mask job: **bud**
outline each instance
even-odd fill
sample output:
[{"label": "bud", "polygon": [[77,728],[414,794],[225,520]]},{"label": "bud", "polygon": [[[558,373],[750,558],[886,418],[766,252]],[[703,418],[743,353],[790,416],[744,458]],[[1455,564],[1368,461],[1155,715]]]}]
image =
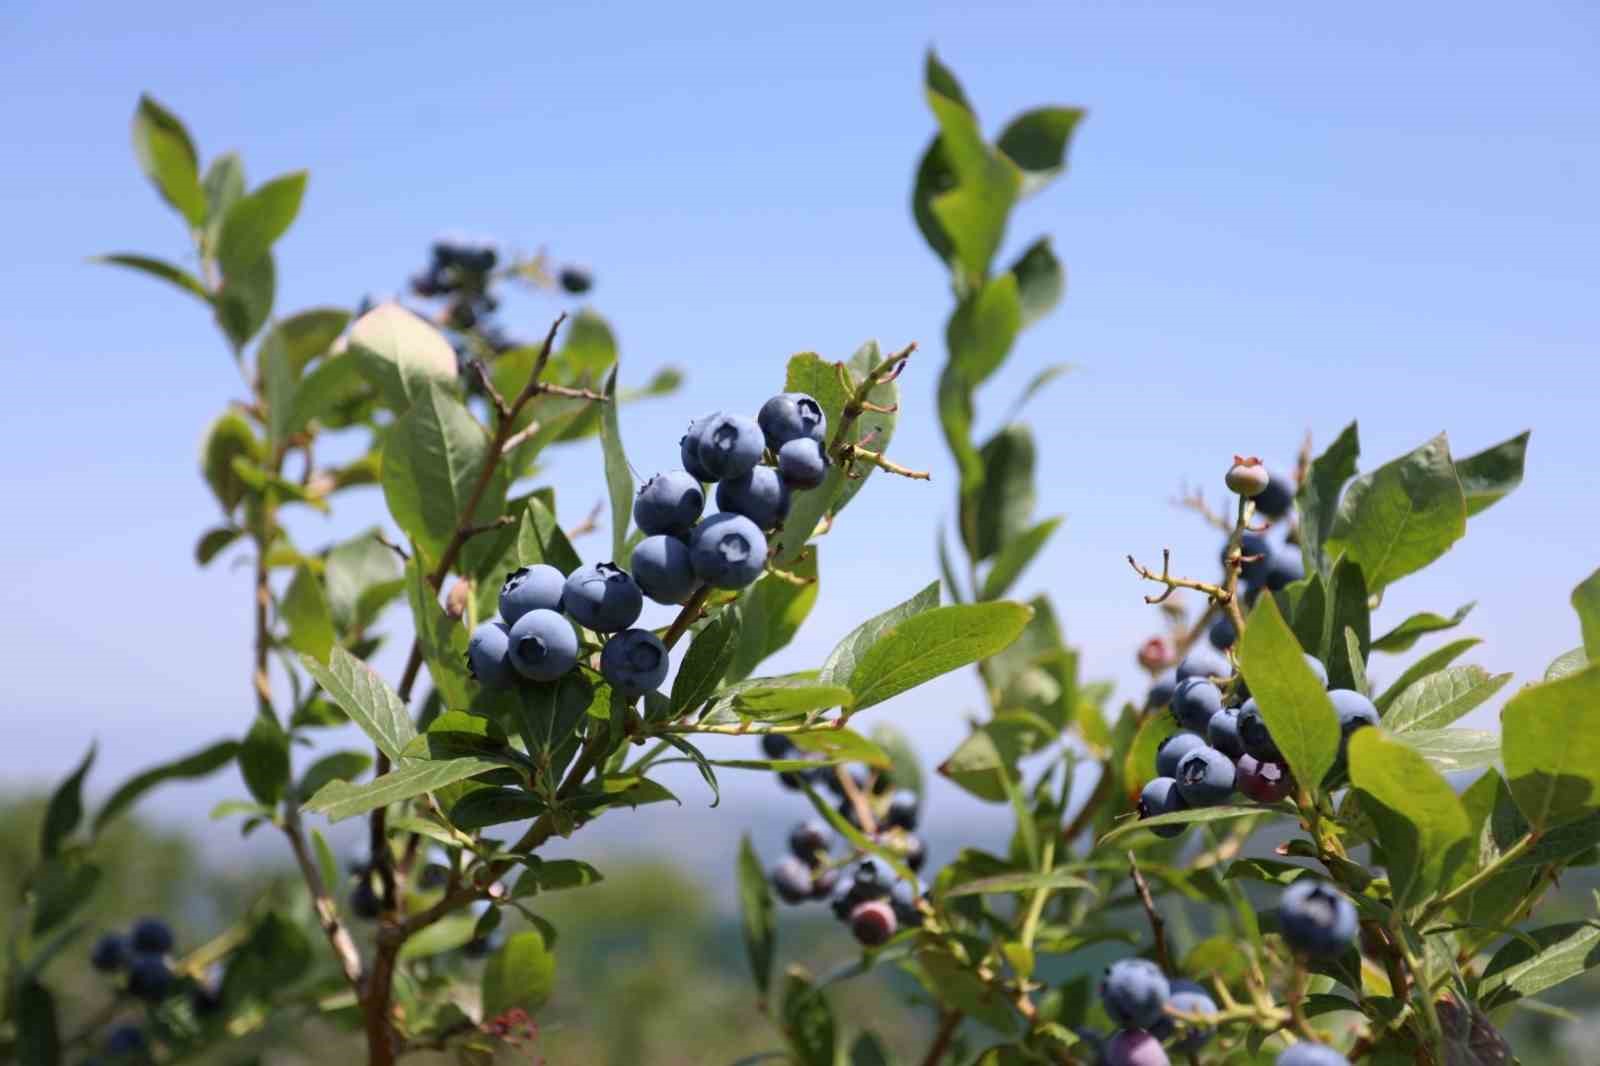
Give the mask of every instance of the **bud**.
[{"label": "bud", "polygon": [[467,581],[458,578],[450,589],[445,604],[446,612],[451,619],[459,620],[464,616],[471,589]]},{"label": "bud", "polygon": [[1165,636],[1157,635],[1149,638],[1141,644],[1138,653],[1138,663],[1146,670],[1152,673],[1158,672],[1173,663],[1175,653],[1171,641]]}]

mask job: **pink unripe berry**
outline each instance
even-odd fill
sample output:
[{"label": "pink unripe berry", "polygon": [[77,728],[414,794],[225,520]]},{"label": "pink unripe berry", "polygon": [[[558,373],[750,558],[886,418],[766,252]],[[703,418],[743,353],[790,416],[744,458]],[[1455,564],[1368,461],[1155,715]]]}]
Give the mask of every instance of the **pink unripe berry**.
[{"label": "pink unripe berry", "polygon": [[1263,762],[1250,755],[1243,755],[1237,762],[1236,789],[1259,803],[1271,803],[1281,801],[1293,791],[1294,786],[1292,777],[1284,766],[1273,762]]},{"label": "pink unripe berry", "polygon": [[896,932],[897,922],[891,905],[887,900],[878,899],[861,902],[850,912],[850,925],[852,933],[861,944],[870,947],[876,947],[888,941]]},{"label": "pink unripe berry", "polygon": [[1225,482],[1229,490],[1245,497],[1255,497],[1265,491],[1268,486],[1270,478],[1267,470],[1258,458],[1235,455],[1233,464],[1229,469],[1225,477]]},{"label": "pink unripe berry", "polygon": [[1169,1058],[1160,1041],[1144,1030],[1126,1029],[1115,1033],[1106,1044],[1102,1061],[1109,1066],[1169,1066]]},{"label": "pink unripe berry", "polygon": [[1138,652],[1138,661],[1141,667],[1151,672],[1156,672],[1172,664],[1174,657],[1174,650],[1171,642],[1166,636],[1158,635],[1146,639],[1141,645]]}]

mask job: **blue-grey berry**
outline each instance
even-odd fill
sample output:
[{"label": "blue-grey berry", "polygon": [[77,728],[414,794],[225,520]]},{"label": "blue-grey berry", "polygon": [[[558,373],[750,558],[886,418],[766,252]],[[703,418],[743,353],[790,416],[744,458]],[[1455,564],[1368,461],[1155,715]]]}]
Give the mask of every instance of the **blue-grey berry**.
[{"label": "blue-grey berry", "polygon": [[632,626],[641,613],[643,596],[639,587],[631,576],[613,563],[606,562],[582,567],[568,576],[563,592],[563,605],[566,613],[583,626],[600,633],[619,632]]},{"label": "blue-grey berry", "polygon": [[[1174,1049],[1187,1055],[1199,1052],[1215,1033],[1215,1027],[1184,1022],[1179,1024],[1169,1013],[1149,1031],[1163,1042],[1181,1031],[1182,1035],[1174,1043]],[[1191,980],[1181,978],[1170,981],[1171,993],[1168,1002],[1169,1007],[1188,1014],[1215,1014],[1218,1009],[1214,1000],[1204,987]]]},{"label": "blue-grey berry", "polygon": [[769,399],[759,411],[757,421],[763,433],[767,447],[776,453],[786,444],[797,438],[811,438],[820,442],[825,438],[827,421],[825,414],[816,400],[809,394],[795,392],[779,394]]},{"label": "blue-grey berry", "polygon": [[797,904],[811,898],[813,891],[813,878],[811,869],[804,863],[792,856],[784,856],[771,870],[769,880],[776,894],[786,903]]},{"label": "blue-grey berry", "polygon": [[798,438],[784,445],[777,453],[778,471],[785,483],[795,489],[807,489],[814,488],[822,483],[827,474],[828,462],[824,446],[812,438]]},{"label": "blue-grey berry", "polygon": [[1209,646],[1194,647],[1179,664],[1176,670],[1176,676],[1179,683],[1190,678],[1199,678],[1204,679],[1229,677],[1233,673],[1232,666],[1224,655]]},{"label": "blue-grey berry", "polygon": [[718,481],[737,477],[749,471],[759,463],[765,449],[765,440],[757,422],[745,416],[719,413],[703,423],[696,434],[696,454],[699,464]]},{"label": "blue-grey berry", "polygon": [[1283,475],[1274,473],[1270,475],[1267,488],[1254,497],[1255,509],[1267,518],[1278,519],[1286,515],[1293,501],[1295,491],[1293,482]]},{"label": "blue-grey berry", "polygon": [[[1150,818],[1187,809],[1187,805],[1178,789],[1176,780],[1169,777],[1158,777],[1147,783],[1142,790],[1138,804],[1138,812],[1141,818]],[[1167,838],[1175,837],[1184,831],[1185,826],[1177,824],[1149,827],[1151,832],[1160,837]]]},{"label": "blue-grey berry", "polygon": [[1329,683],[1329,677],[1326,668],[1321,661],[1307,652],[1304,656],[1306,662],[1323,687],[1326,688]]},{"label": "blue-grey berry", "polygon": [[1212,716],[1224,706],[1221,691],[1211,682],[1201,677],[1190,677],[1178,682],[1171,704],[1173,717],[1181,727],[1194,732],[1203,732]]},{"label": "blue-grey berry", "polygon": [[175,940],[171,927],[159,918],[147,917],[137,921],[132,928],[129,939],[131,948],[135,953],[150,955],[163,955],[172,950]]},{"label": "blue-grey berry", "polygon": [[600,663],[601,673],[614,689],[631,698],[657,689],[665,679],[669,664],[668,653],[660,638],[648,630],[631,629],[609,638],[601,653]]},{"label": "blue-grey berry", "polygon": [[1234,762],[1222,752],[1208,746],[1202,746],[1187,753],[1180,759],[1176,779],[1180,793],[1187,804],[1192,807],[1212,806],[1225,802],[1235,789],[1236,770]]},{"label": "blue-grey berry", "polygon": [[647,535],[663,534],[686,535],[699,519],[705,507],[705,496],[700,480],[688,471],[677,470],[659,474],[649,479],[640,487],[633,505],[633,517],[638,528]]},{"label": "blue-grey berry", "polygon": [[904,829],[908,831],[915,830],[917,826],[920,802],[917,794],[910,790],[899,790],[891,797],[884,821],[885,826]]},{"label": "blue-grey berry", "polygon": [[106,1054],[114,1057],[135,1055],[145,1050],[146,1042],[143,1032],[136,1025],[122,1024],[111,1029],[106,1038],[104,1048]]},{"label": "blue-grey berry", "polygon": [[510,649],[509,626],[498,620],[488,620],[475,627],[468,641],[467,661],[471,675],[481,684],[489,688],[505,688],[515,683],[517,674],[510,661],[509,654]]},{"label": "blue-grey berry", "polygon": [[831,849],[834,838],[832,830],[819,820],[811,819],[795,826],[791,831],[789,838],[789,845],[792,854],[810,867],[814,867],[824,858]]},{"label": "blue-grey berry", "polygon": [[1263,582],[1269,590],[1279,590],[1305,577],[1303,558],[1297,547],[1290,545],[1281,545],[1274,548],[1269,555]]},{"label": "blue-grey berry", "polygon": [[127,943],[121,936],[108,933],[100,937],[94,945],[90,955],[91,966],[96,970],[102,972],[113,972],[122,968],[126,965],[129,953]]},{"label": "blue-grey berry", "polygon": [[1275,1060],[1274,1066],[1350,1066],[1348,1059],[1336,1050],[1325,1045],[1306,1042],[1301,1042],[1293,1045],[1279,1054]]},{"label": "blue-grey berry", "polygon": [[1379,725],[1379,714],[1373,702],[1360,692],[1346,689],[1329,690],[1328,695],[1338,716],[1341,734],[1338,760],[1342,766],[1346,756],[1350,738],[1359,729]]},{"label": "blue-grey berry", "polygon": [[644,539],[635,547],[631,559],[632,574],[642,592],[658,603],[671,605],[683,603],[691,596],[698,584],[687,545],[677,537],[668,535],[654,535]]},{"label": "blue-grey berry", "polygon": [[158,955],[137,955],[128,965],[128,992],[135,997],[150,1003],[157,1003],[165,999],[173,987],[174,978],[164,959]]},{"label": "blue-grey berry", "polygon": [[1358,915],[1353,903],[1343,894],[1326,883],[1311,877],[1303,877],[1286,888],[1281,898],[1278,913],[1281,934],[1292,948],[1309,955],[1326,957],[1340,954],[1352,945],[1358,932]]},{"label": "blue-grey berry", "polygon": [[509,631],[509,661],[518,674],[536,681],[552,681],[568,673],[576,663],[579,645],[576,631],[566,617],[553,611],[541,609],[525,613]]},{"label": "blue-grey berry", "polygon": [[790,490],[773,467],[758,465],[744,475],[722,481],[716,490],[716,502],[721,511],[744,515],[765,531],[776,528],[787,515],[790,505]]},{"label": "blue-grey berry", "polygon": [[1101,1066],[1170,1066],[1170,1060],[1160,1041],[1150,1032],[1141,1029],[1133,1028],[1120,1030],[1104,1043],[1100,1060]]},{"label": "blue-grey berry", "polygon": [[1147,694],[1146,705],[1147,709],[1159,709],[1169,706],[1174,695],[1177,682],[1175,670],[1169,669],[1155,677]]},{"label": "blue-grey berry", "polygon": [[741,515],[720,513],[703,520],[696,528],[690,543],[691,559],[696,575],[702,580],[718,588],[736,589],[748,586],[761,576],[767,560],[767,542],[761,530],[749,519]]},{"label": "blue-grey berry", "polygon": [[507,575],[499,595],[499,609],[502,620],[509,626],[528,611],[536,609],[560,611],[566,577],[558,569],[547,564],[537,564],[532,566],[518,568]]},{"label": "blue-grey berry", "polygon": [[1235,760],[1246,754],[1239,732],[1237,708],[1223,708],[1212,716],[1206,727],[1206,744]]},{"label": "blue-grey berry", "polygon": [[1101,980],[1099,990],[1103,1006],[1113,1021],[1126,1028],[1143,1029],[1155,1024],[1162,1018],[1170,993],[1170,982],[1154,962],[1139,958],[1124,958],[1111,963]]},{"label": "blue-grey berry", "polygon": [[1231,618],[1226,615],[1222,615],[1211,625],[1208,631],[1208,638],[1213,647],[1224,651],[1233,646],[1237,638],[1237,629]]},{"label": "blue-grey berry", "polygon": [[1240,739],[1247,753],[1263,762],[1281,762],[1282,758],[1254,698],[1245,701],[1238,711],[1237,723]]},{"label": "blue-grey berry", "polygon": [[1190,751],[1206,745],[1205,739],[1194,733],[1185,731],[1172,734],[1161,742],[1156,752],[1155,765],[1158,777],[1175,778],[1179,761]]},{"label": "blue-grey berry", "polygon": [[685,434],[680,440],[680,457],[685,471],[701,482],[713,482],[717,479],[701,460],[699,449],[699,433],[710,420],[719,416],[715,413],[692,422]]}]

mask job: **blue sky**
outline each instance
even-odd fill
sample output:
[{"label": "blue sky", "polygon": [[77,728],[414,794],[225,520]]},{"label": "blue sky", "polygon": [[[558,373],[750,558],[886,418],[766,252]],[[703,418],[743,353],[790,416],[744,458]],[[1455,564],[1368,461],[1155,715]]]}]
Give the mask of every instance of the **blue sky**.
[{"label": "blue sky", "polygon": [[[1011,245],[1051,232],[1071,278],[1062,308],[1028,333],[980,403],[992,421],[1039,366],[1066,359],[1078,367],[1028,409],[1041,445],[1039,509],[1068,519],[1022,589],[1050,591],[1090,673],[1136,687],[1133,647],[1156,624],[1123,555],[1212,567],[1214,535],[1168,502],[1184,482],[1216,486],[1232,452],[1257,452],[1287,465],[1306,430],[1322,443],[1358,417],[1367,469],[1445,429],[1460,455],[1533,427],[1527,483],[1432,570],[1393,589],[1377,623],[1480,600],[1465,629],[1487,640],[1472,659],[1529,680],[1578,637],[1567,594],[1596,565],[1595,344],[1599,338],[1600,14],[1585,3],[1300,5],[1062,4],[540,5],[452,8],[419,5],[9,4],[0,10],[0,94],[9,104],[0,184],[10,254],[0,257],[3,487],[0,551],[8,560],[0,781],[29,784],[60,775],[92,734],[104,745],[100,787],[161,756],[243,728],[247,713],[248,578],[224,565],[196,571],[191,543],[216,515],[194,465],[200,429],[239,384],[213,328],[196,306],[154,283],[84,262],[99,251],[183,254],[181,233],[133,166],[126,125],[137,94],[147,89],[186,119],[204,154],[240,149],[252,181],[307,166],[312,178],[300,220],[279,246],[280,312],[399,289],[437,232],[463,230],[594,266],[594,303],[617,327],[628,381],[675,362],[690,375],[679,398],[625,410],[622,433],[640,470],[668,464],[683,421],[711,407],[755,409],[798,349],[844,357],[867,337],[924,345],[908,376],[898,458],[934,470],[934,484],[875,482],[824,546],[823,602],[780,668],[812,666],[850,625],[934,577],[933,534],[951,510],[951,478],[930,405],[949,296],[906,210],[911,170],[932,126],[920,96],[920,56],[932,44],[958,73],[991,131],[1020,108],[1049,101],[1089,107],[1067,176],[1021,211]],[[975,690],[957,678],[884,707],[936,759],[960,737]],[[603,495],[597,454],[578,449],[551,467],[569,523]],[[298,530],[314,544],[369,524],[381,513],[374,493]],[[194,825],[231,780],[158,800],[156,809]],[[524,296],[507,309],[524,333],[541,329],[555,305]],[[766,804],[769,787],[734,784],[739,804]]]}]

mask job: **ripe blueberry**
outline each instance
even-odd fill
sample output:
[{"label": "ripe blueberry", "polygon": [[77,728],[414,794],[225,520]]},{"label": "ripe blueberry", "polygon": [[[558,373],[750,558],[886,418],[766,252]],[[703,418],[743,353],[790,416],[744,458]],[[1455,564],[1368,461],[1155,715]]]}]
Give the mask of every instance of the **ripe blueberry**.
[{"label": "ripe blueberry", "polygon": [[579,568],[566,579],[563,595],[563,605],[566,612],[581,625],[598,632],[613,633],[629,628],[638,618],[642,609],[642,593],[632,577],[613,563],[601,563]]},{"label": "ripe blueberry", "polygon": [[686,470],[677,470],[655,475],[640,487],[633,505],[633,517],[638,528],[647,535],[664,534],[685,536],[699,519],[704,509],[705,495],[700,480]]},{"label": "ripe blueberry", "polygon": [[851,911],[849,919],[851,931],[859,943],[868,947],[876,947],[888,941],[898,929],[893,906],[885,899],[870,899],[857,904]]},{"label": "ripe blueberry", "polygon": [[923,915],[917,906],[910,887],[904,883],[899,883],[891,893],[890,903],[899,926],[909,928],[920,927],[923,922]]},{"label": "ripe blueberry", "polygon": [[644,538],[635,548],[631,560],[633,577],[643,593],[659,604],[680,604],[687,600],[696,588],[697,583],[687,545],[677,537],[668,535],[657,535]]},{"label": "ripe blueberry", "polygon": [[1346,689],[1329,690],[1328,695],[1338,715],[1341,733],[1340,753],[1339,757],[1341,761],[1345,758],[1349,739],[1358,729],[1379,725],[1379,714],[1373,702],[1360,692]]},{"label": "ripe blueberry", "polygon": [[814,900],[826,900],[833,894],[841,876],[840,872],[835,866],[813,870],[813,879],[812,890],[810,898]]},{"label": "ripe blueberry", "polygon": [[1238,731],[1245,750],[1249,754],[1264,762],[1281,762],[1281,754],[1272,738],[1254,698],[1245,701],[1239,709],[1237,719]]},{"label": "ripe blueberry", "polygon": [[143,1051],[146,1043],[143,1032],[136,1026],[129,1024],[117,1025],[109,1031],[103,1048],[109,1056],[131,1056]]},{"label": "ripe blueberry", "polygon": [[773,760],[787,759],[796,757],[796,748],[792,741],[785,735],[776,733],[768,733],[761,736],[761,747],[766,758]]},{"label": "ripe blueberry", "polygon": [[825,439],[827,421],[825,414],[816,400],[809,394],[794,392],[772,396],[760,409],[757,420],[765,439],[767,447],[775,453],[792,440],[805,437],[821,441]]},{"label": "ripe blueberry", "polygon": [[730,479],[746,473],[759,463],[765,448],[765,441],[757,421],[744,416],[719,413],[700,425],[696,438],[696,450],[699,463],[718,480]]},{"label": "ripe blueberry", "polygon": [[1278,590],[1305,577],[1302,554],[1294,546],[1282,545],[1272,550],[1267,560],[1267,565],[1264,575],[1264,583],[1268,589]]},{"label": "ripe blueberry", "polygon": [[1340,954],[1354,942],[1358,929],[1356,908],[1347,897],[1322,881],[1304,876],[1289,886],[1282,895],[1279,907],[1280,932],[1291,947],[1305,954],[1324,957]]},{"label": "ripe blueberry", "polygon": [[368,876],[364,872],[360,879],[352,890],[349,901],[352,912],[359,918],[366,920],[375,920],[381,912],[381,899],[373,887]]},{"label": "ripe blueberry", "polygon": [[1248,459],[1236,456],[1234,464],[1230,467],[1225,476],[1225,483],[1230,491],[1242,496],[1252,498],[1257,497],[1268,488],[1270,475],[1259,460],[1252,458]]},{"label": "ripe blueberry", "polygon": [[[1240,546],[1241,561],[1240,578],[1248,584],[1259,584],[1265,575],[1268,558],[1271,552],[1270,541],[1261,533],[1247,532],[1242,535]],[[1223,561],[1226,565],[1226,546],[1224,546]]]},{"label": "ripe blueberry", "polygon": [[903,861],[910,870],[915,873],[920,873],[926,861],[926,851],[925,844],[921,837],[907,832],[903,837],[901,844],[901,852]]},{"label": "ripe blueberry", "polygon": [[592,287],[593,281],[592,276],[585,270],[579,267],[567,266],[560,270],[558,276],[559,283],[564,291],[572,295],[580,295],[585,293]]},{"label": "ripe blueberry", "polygon": [[1222,708],[1223,702],[1221,691],[1211,682],[1201,677],[1189,677],[1178,682],[1171,704],[1173,717],[1182,728],[1195,732],[1203,732],[1213,715]]},{"label": "ripe blueberry", "polygon": [[1348,1058],[1326,1045],[1302,1042],[1293,1045],[1279,1054],[1275,1060],[1274,1066],[1350,1066]]},{"label": "ripe blueberry", "polygon": [[1163,740],[1158,747],[1155,760],[1155,767],[1159,777],[1175,778],[1179,761],[1190,751],[1205,746],[1206,742],[1200,735],[1185,731],[1175,733]]},{"label": "ripe blueberry", "polygon": [[770,874],[770,881],[775,892],[786,903],[797,904],[811,898],[813,890],[812,872],[808,866],[793,856],[786,856],[773,867]]},{"label": "ripe blueberry", "polygon": [[916,793],[909,790],[899,790],[891,798],[884,821],[885,825],[910,831],[917,827],[920,801]]},{"label": "ripe blueberry", "polygon": [[700,579],[718,588],[736,589],[748,586],[761,576],[767,559],[767,542],[760,529],[748,518],[735,514],[716,514],[704,520],[696,527],[690,543],[691,560],[696,574]]},{"label": "ripe blueberry", "polygon": [[519,674],[536,681],[552,681],[566,674],[576,663],[578,651],[578,636],[571,623],[563,616],[553,611],[539,609],[524,614],[509,631],[509,661]]},{"label": "ripe blueberry", "polygon": [[[1149,818],[1186,809],[1188,805],[1182,797],[1175,779],[1168,777],[1158,777],[1147,783],[1142,790],[1138,803],[1138,812],[1141,818]],[[1181,834],[1185,827],[1179,824],[1150,827],[1150,831],[1159,837],[1170,838]]]},{"label": "ripe blueberry", "polygon": [[171,928],[159,918],[147,917],[135,922],[130,935],[130,946],[135,953],[149,955],[164,955],[173,948],[175,940]]},{"label": "ripe blueberry", "polygon": [[[1187,1054],[1198,1053],[1215,1033],[1214,1027],[1185,1022],[1181,1024],[1168,1014],[1149,1031],[1164,1042],[1181,1028],[1182,1034],[1174,1044],[1175,1050]],[[1215,1014],[1218,1008],[1213,998],[1200,984],[1187,979],[1173,979],[1171,983],[1171,995],[1168,1001],[1169,1007],[1189,1014]]]},{"label": "ripe blueberry", "polygon": [[195,985],[190,992],[190,1001],[191,1007],[197,1017],[205,1017],[214,1014],[222,1007],[223,1003],[220,990],[209,985],[201,983]]},{"label": "ripe blueberry", "polygon": [[1294,493],[1294,484],[1280,474],[1270,474],[1267,488],[1254,498],[1256,510],[1266,517],[1274,519],[1282,518],[1288,511],[1293,501]]},{"label": "ripe blueberry", "polygon": [[1213,622],[1208,631],[1208,638],[1211,645],[1219,650],[1225,650],[1233,646],[1237,638],[1237,629],[1230,617],[1223,615]]},{"label": "ripe blueberry", "polygon": [[102,972],[113,972],[122,968],[126,965],[128,957],[128,947],[126,942],[121,936],[114,934],[105,934],[97,940],[90,954],[90,964],[96,970]]},{"label": "ripe blueberry", "polygon": [[789,489],[773,467],[757,466],[745,474],[720,482],[716,492],[716,501],[720,511],[740,514],[748,518],[764,531],[779,526],[787,514],[791,503]]},{"label": "ripe blueberry", "polygon": [[821,822],[813,819],[796,825],[791,831],[789,839],[791,853],[809,866],[816,866],[826,855],[832,846],[833,832]]},{"label": "ripe blueberry", "polygon": [[661,640],[652,632],[640,629],[631,629],[615,635],[605,644],[600,657],[601,673],[614,689],[629,697],[636,697],[659,688],[667,675],[669,664],[668,652]]},{"label": "ripe blueberry", "polygon": [[173,985],[173,976],[164,959],[158,955],[138,955],[130,963],[128,969],[128,993],[149,1003],[157,1003],[166,998]]},{"label": "ripe blueberry", "polygon": [[1329,678],[1326,668],[1320,660],[1308,653],[1306,653],[1304,657],[1307,664],[1325,689],[1329,682]]},{"label": "ripe blueberry", "polygon": [[1236,760],[1245,753],[1238,725],[1238,711],[1232,708],[1223,708],[1215,713],[1208,722],[1206,729],[1207,745]]},{"label": "ripe blueberry", "polygon": [[507,575],[499,594],[499,606],[501,617],[508,626],[513,624],[529,610],[540,609],[560,611],[565,577],[556,567],[545,564],[537,565],[518,568]]},{"label": "ripe blueberry", "polygon": [[1149,1032],[1136,1028],[1119,1030],[1104,1045],[1100,1060],[1103,1066],[1169,1066],[1170,1060],[1160,1041]]},{"label": "ripe blueberry", "polygon": [[1187,753],[1180,759],[1176,779],[1180,793],[1186,803],[1192,807],[1210,806],[1225,802],[1235,789],[1236,771],[1233,761],[1220,751],[1203,745]]},{"label": "ripe blueberry", "polygon": [[1151,710],[1166,707],[1171,703],[1177,683],[1175,670],[1170,669],[1156,676],[1147,694],[1146,707]]},{"label": "ripe blueberry", "polygon": [[1176,677],[1179,683],[1190,678],[1208,679],[1213,678],[1226,678],[1233,673],[1232,667],[1226,657],[1214,649],[1202,646],[1192,649],[1176,669]]},{"label": "ripe blueberry", "polygon": [[782,446],[777,455],[777,469],[785,483],[795,489],[810,489],[820,485],[827,475],[828,459],[823,445],[812,438],[802,436]]},{"label": "ripe blueberry", "polygon": [[1101,980],[1099,988],[1102,1003],[1108,1015],[1122,1027],[1134,1029],[1143,1029],[1155,1024],[1162,1018],[1170,993],[1170,982],[1154,962],[1139,958],[1124,958],[1111,963]]},{"label": "ripe blueberry", "polygon": [[1281,764],[1273,761],[1262,761],[1251,755],[1247,754],[1240,757],[1236,764],[1236,785],[1239,791],[1257,802],[1270,803],[1281,801],[1293,791],[1292,778]]},{"label": "ripe blueberry", "polygon": [[490,688],[505,688],[515,683],[517,675],[509,660],[510,643],[508,626],[497,620],[490,620],[482,623],[473,630],[468,642],[467,659],[470,674],[481,684]]},{"label": "ripe blueberry", "polygon": [[691,422],[686,433],[680,440],[680,457],[685,470],[701,482],[713,482],[717,479],[701,460],[699,448],[699,433],[710,420],[718,416],[713,414]]}]

